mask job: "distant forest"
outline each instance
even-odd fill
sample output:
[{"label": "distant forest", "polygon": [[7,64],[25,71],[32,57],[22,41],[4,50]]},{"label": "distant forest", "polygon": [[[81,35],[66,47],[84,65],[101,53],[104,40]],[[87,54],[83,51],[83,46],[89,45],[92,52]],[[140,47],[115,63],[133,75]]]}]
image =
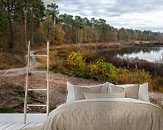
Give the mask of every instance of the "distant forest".
[{"label": "distant forest", "polygon": [[83,18],[79,16],[74,16],[67,14],[59,14],[59,10],[57,5],[52,3],[46,7],[42,0],[4,0],[0,0],[0,50],[6,50],[12,52],[16,50],[24,50],[28,40],[30,40],[33,46],[39,46],[43,43],[48,40],[53,44],[57,44],[66,43],[68,44],[73,43],[86,43],[121,42],[145,41],[152,41],[163,42],[163,34],[159,32],[145,31],[136,30],[123,28],[119,29],[115,28],[111,26],[103,19],[97,19],[93,18],[89,19],[85,17]]}]

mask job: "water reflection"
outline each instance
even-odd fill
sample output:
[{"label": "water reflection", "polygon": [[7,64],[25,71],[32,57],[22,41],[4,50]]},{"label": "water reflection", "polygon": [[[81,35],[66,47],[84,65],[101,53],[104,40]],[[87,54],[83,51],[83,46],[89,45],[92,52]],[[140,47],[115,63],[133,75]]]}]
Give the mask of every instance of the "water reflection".
[{"label": "water reflection", "polygon": [[116,56],[122,58],[136,58],[146,60],[152,62],[163,62],[163,47],[137,47],[135,48],[126,48],[118,50],[116,50]]}]

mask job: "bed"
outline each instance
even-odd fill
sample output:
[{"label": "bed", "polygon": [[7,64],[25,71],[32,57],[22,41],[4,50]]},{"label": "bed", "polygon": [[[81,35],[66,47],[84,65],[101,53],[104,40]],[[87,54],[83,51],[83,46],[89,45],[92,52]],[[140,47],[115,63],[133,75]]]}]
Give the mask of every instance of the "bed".
[{"label": "bed", "polygon": [[43,126],[42,130],[163,130],[163,110],[157,106],[150,103],[148,95],[148,84],[138,85],[139,84],[125,85],[114,85],[109,83],[105,83],[100,85],[88,86],[78,86],[72,85],[68,83],[68,93],[67,102],[51,112],[49,116],[46,120]]}]

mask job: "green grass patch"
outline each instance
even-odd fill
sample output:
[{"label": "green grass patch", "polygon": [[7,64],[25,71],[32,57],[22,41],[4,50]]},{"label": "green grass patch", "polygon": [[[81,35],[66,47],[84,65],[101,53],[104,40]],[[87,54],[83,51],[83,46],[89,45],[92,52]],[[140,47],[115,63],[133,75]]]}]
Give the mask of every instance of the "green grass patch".
[{"label": "green grass patch", "polygon": [[0,108],[0,113],[15,113],[15,112],[12,108],[8,107],[2,107],[4,108]]}]

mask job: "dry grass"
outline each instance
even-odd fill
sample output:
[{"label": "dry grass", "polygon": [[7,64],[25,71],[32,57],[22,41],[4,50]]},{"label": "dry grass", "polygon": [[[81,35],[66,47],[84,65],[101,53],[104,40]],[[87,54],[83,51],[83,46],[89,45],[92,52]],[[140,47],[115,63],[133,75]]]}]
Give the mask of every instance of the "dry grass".
[{"label": "dry grass", "polygon": [[0,69],[6,69],[13,68],[22,67],[26,65],[26,63],[24,55],[20,54],[16,54],[14,53],[15,54],[4,53],[0,52]]}]

